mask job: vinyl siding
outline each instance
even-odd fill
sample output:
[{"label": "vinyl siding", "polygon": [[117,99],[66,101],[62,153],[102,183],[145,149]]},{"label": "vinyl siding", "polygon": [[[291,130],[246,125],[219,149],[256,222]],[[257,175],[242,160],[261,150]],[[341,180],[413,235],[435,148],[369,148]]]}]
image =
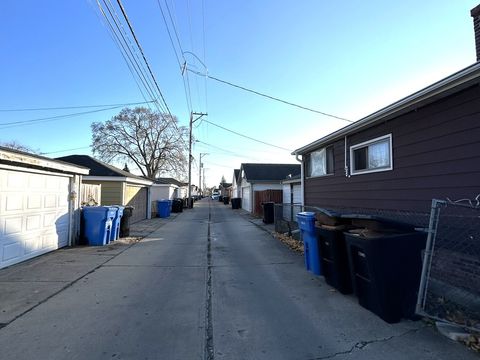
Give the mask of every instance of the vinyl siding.
[{"label": "vinyl siding", "polygon": [[87,181],[83,180],[83,183],[88,184],[101,184],[101,205],[113,205],[122,203],[123,183],[114,181]]},{"label": "vinyl siding", "polygon": [[393,170],[389,171],[356,175],[346,178],[344,168],[344,138],[334,142],[335,172],[330,176],[305,179],[305,197],[306,205],[335,208],[362,209],[375,209],[429,213],[431,198],[450,199],[474,198],[480,191],[480,88],[475,86],[401,116],[351,135],[347,137],[348,146],[347,157],[349,157],[349,147],[380,136],[392,134]]}]

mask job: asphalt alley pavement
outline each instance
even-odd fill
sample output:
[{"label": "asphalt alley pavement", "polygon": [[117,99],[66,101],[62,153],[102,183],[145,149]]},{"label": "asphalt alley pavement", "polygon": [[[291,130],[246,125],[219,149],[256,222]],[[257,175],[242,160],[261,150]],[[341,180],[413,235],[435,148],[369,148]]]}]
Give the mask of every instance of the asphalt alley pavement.
[{"label": "asphalt alley pavement", "polygon": [[276,240],[250,216],[221,203],[205,199],[196,203],[194,208],[168,219],[153,219],[137,225],[138,237],[145,237],[139,243],[134,240],[110,247],[64,249],[0,271],[0,355],[1,359],[288,359],[296,360],[338,359],[479,359],[473,352],[441,336],[423,322],[404,321],[391,326],[358,305],[356,299],[331,290],[322,279],[305,271],[302,256],[293,252]]}]

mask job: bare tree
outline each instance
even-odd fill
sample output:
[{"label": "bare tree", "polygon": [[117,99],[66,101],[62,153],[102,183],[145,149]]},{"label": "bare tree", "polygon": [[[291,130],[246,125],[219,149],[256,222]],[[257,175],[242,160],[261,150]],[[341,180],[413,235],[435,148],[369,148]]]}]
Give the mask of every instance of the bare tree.
[{"label": "bare tree", "polygon": [[139,168],[143,175],[149,178],[154,178],[160,173],[184,174],[187,162],[187,143],[186,139],[188,134],[186,127],[177,127],[178,119],[143,107],[138,107],[133,109],[125,108],[120,113],[104,123],[96,122],[91,125],[92,133],[92,147],[94,155],[107,162],[114,160],[123,160],[134,164]]},{"label": "bare tree", "polygon": [[1,141],[0,146],[8,148],[15,150],[23,151],[24,152],[37,154],[41,152],[39,150],[35,150],[28,146],[22,144],[15,140],[13,140],[11,141],[2,142]]}]

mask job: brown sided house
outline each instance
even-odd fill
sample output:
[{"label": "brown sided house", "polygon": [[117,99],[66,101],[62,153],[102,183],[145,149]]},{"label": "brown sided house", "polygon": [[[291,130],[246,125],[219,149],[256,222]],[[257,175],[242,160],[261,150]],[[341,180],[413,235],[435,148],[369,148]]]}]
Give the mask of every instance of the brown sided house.
[{"label": "brown sided house", "polygon": [[432,198],[457,200],[475,198],[480,192],[480,63],[477,63],[356,122],[294,151],[293,155],[302,160],[302,179],[305,205],[347,211],[353,211],[387,216],[425,225]]}]

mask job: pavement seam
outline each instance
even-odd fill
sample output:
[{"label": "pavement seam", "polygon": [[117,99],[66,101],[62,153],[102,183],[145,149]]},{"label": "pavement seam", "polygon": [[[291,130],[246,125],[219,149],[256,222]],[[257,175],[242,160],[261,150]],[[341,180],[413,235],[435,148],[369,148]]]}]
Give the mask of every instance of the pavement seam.
[{"label": "pavement seam", "polygon": [[212,312],[212,267],[211,242],[211,204],[209,201],[208,231],[207,229],[207,257],[206,280],[206,305],[205,322],[206,320],[205,329],[205,347],[204,360],[214,360],[214,346],[213,335]]},{"label": "pavement seam", "polygon": [[369,345],[377,343],[382,343],[411,334],[411,333],[415,333],[428,327],[430,327],[427,325],[415,329],[411,329],[397,335],[393,335],[385,338],[372,340],[360,341],[356,342],[350,349],[343,351],[337,352],[333,354],[324,356],[311,358],[306,360],[320,360],[331,359],[338,356],[342,355],[346,355],[354,353],[355,351],[362,350]]}]

